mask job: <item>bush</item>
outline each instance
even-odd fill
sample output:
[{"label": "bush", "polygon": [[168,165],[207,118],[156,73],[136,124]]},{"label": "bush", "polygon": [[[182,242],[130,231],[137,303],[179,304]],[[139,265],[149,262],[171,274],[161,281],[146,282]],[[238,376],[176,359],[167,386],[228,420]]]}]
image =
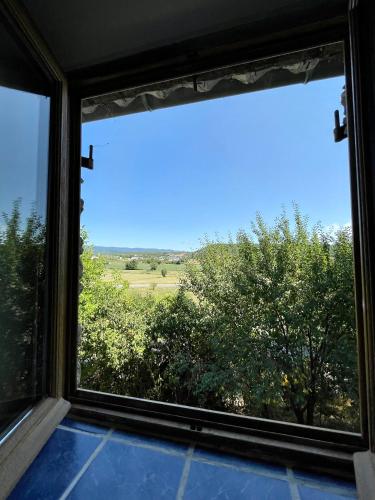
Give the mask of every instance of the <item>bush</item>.
[{"label": "bush", "polygon": [[132,259],[133,260],[130,260],[126,263],[125,268],[127,270],[136,270],[138,269],[138,265],[137,261]]},{"label": "bush", "polygon": [[166,268],[162,268],[161,271],[161,273],[162,277],[166,277],[167,273],[167,269]]},{"label": "bush", "polygon": [[150,270],[153,271],[157,270],[158,265],[158,261],[156,260],[151,260],[150,263]]}]

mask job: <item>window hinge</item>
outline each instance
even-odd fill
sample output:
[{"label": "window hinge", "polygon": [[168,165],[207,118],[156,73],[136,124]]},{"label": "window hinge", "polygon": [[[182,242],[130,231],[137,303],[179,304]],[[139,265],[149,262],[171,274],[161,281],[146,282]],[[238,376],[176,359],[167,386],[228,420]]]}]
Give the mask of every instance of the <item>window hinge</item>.
[{"label": "window hinge", "polygon": [[90,145],[89,148],[89,157],[81,157],[81,167],[87,168],[92,170],[94,166],[93,151],[93,145]]}]

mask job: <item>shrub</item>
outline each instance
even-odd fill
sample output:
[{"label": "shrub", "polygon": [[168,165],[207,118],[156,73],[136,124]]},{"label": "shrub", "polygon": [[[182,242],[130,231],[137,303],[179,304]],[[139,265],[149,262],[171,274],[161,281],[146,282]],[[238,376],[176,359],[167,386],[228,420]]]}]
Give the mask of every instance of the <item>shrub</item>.
[{"label": "shrub", "polygon": [[158,262],[155,260],[151,260],[150,263],[150,269],[151,271],[155,271],[156,270],[158,266]]},{"label": "shrub", "polygon": [[138,265],[137,261],[132,259],[133,260],[130,260],[126,263],[125,268],[127,270],[136,270],[138,269]]}]

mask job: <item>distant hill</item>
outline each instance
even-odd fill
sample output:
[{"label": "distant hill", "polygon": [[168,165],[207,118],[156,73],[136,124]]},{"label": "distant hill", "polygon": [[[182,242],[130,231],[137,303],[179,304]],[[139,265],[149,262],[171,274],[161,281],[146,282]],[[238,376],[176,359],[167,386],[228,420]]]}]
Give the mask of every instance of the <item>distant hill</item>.
[{"label": "distant hill", "polygon": [[143,248],[118,247],[94,246],[94,253],[107,254],[112,254],[133,253],[131,254],[140,253],[144,253],[148,254],[155,253],[186,253],[188,252],[174,250],[170,249],[145,248]]}]

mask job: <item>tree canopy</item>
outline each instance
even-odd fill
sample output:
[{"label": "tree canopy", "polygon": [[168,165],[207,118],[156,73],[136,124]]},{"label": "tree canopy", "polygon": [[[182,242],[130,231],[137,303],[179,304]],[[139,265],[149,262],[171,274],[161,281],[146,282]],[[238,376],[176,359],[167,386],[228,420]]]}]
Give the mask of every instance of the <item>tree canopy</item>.
[{"label": "tree canopy", "polygon": [[269,227],[259,215],[249,233],[240,230],[234,242],[207,241],[188,263],[180,291],[163,298],[131,294],[126,283],[118,279],[113,282],[103,281],[104,264],[101,259],[92,259],[90,248],[84,251],[83,290],[80,301],[80,320],[82,324],[82,339],[80,353],[83,386],[91,389],[184,404],[249,415],[352,430],[358,429],[358,403],[355,315],[353,281],[352,238],[350,228],[344,227],[333,233],[317,225],[312,228],[296,207],[292,222],[284,213]]}]

